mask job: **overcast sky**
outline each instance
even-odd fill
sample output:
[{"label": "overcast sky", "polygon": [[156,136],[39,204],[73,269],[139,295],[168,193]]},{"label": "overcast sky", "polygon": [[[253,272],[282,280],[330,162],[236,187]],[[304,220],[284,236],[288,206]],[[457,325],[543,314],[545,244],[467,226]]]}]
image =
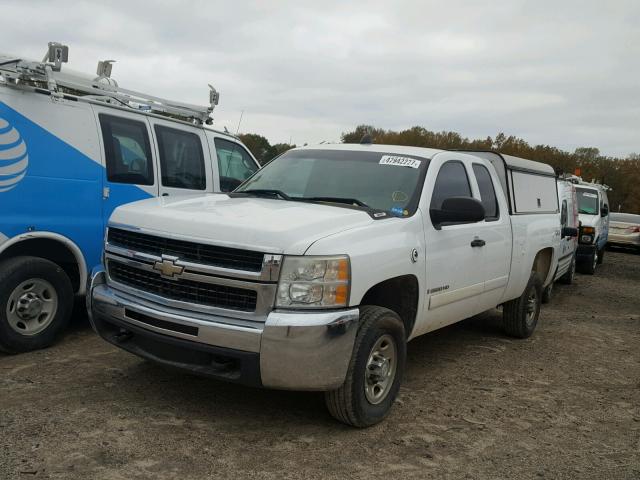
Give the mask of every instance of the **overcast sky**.
[{"label": "overcast sky", "polygon": [[340,1],[237,2],[197,1],[155,2],[0,1],[0,51],[41,60],[49,40],[70,45],[69,67],[93,73],[99,59],[116,59],[112,74],[121,86],[192,103],[207,104],[209,82],[222,93],[214,124],[235,132],[241,111],[245,112],[239,131],[261,133],[273,143],[291,141],[298,144],[340,140],[340,134],[362,123],[389,129],[404,129],[417,124],[431,130],[453,130],[469,137],[495,136],[500,131],[522,137],[533,144],[546,143],[570,150],[580,146],[598,146],[604,154],[624,156],[631,152],[640,152],[640,0],[578,1],[369,1],[360,3]]}]

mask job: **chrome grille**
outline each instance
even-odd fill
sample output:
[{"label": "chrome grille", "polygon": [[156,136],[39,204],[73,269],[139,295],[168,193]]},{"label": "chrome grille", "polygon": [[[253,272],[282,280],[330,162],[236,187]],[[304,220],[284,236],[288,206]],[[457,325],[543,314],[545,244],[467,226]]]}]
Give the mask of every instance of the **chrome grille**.
[{"label": "chrome grille", "polygon": [[166,298],[182,302],[193,303],[213,307],[249,312],[255,312],[257,303],[257,291],[212,283],[206,283],[184,279],[173,280],[163,277],[158,273],[144,269],[137,268],[118,261],[108,260],[107,267],[109,276],[113,281],[126,286]]},{"label": "chrome grille", "polygon": [[174,255],[185,261],[223,268],[239,270],[250,272],[261,272],[263,267],[264,253],[260,252],[210,245],[164,237],[110,227],[108,233],[107,241],[110,245],[156,256],[167,255]]}]

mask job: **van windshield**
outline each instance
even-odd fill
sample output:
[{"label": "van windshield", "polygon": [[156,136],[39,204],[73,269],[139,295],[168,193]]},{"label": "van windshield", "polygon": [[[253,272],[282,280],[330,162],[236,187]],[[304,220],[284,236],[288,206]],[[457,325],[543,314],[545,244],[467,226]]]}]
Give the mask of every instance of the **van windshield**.
[{"label": "van windshield", "polygon": [[271,162],[235,190],[236,194],[247,194],[272,193],[274,198],[296,201],[325,202],[358,208],[387,211],[393,215],[404,217],[412,215],[417,207],[429,160],[411,155],[387,154],[383,152],[369,152],[341,150],[305,150],[289,151]]},{"label": "van windshield", "polygon": [[598,199],[598,195],[596,191],[589,189],[579,188],[575,188],[577,193],[578,207],[579,213],[583,214],[594,215],[598,214],[598,208],[599,204]]}]

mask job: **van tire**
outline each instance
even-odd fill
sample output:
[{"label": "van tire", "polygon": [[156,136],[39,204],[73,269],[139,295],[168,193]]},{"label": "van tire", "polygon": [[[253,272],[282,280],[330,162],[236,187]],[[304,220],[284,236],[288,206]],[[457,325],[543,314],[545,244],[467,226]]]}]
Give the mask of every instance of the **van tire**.
[{"label": "van tire", "polygon": [[567,284],[568,285],[572,284],[575,276],[576,268],[576,262],[575,255],[571,263],[569,270],[559,279],[563,284]]},{"label": "van tire", "polygon": [[552,281],[547,287],[543,289],[542,297],[541,300],[543,304],[547,304],[551,302],[553,291],[554,284]]},{"label": "van tire", "polygon": [[51,345],[65,329],[69,321],[74,303],[74,294],[70,279],[62,268],[51,261],[39,257],[21,256],[5,260],[0,263],[0,350],[10,353],[17,353],[41,349]]},{"label": "van tire", "polygon": [[597,264],[599,264],[598,251],[599,250],[595,249],[588,259],[580,264],[580,272],[586,274],[594,276]]},{"label": "van tire", "polygon": [[537,325],[542,297],[542,282],[539,276],[536,272],[532,272],[527,285],[521,296],[504,304],[503,309],[503,324],[505,332],[510,336],[518,338],[528,338],[533,332]]},{"label": "van tire", "polygon": [[[386,308],[375,306],[362,306],[360,310],[360,321],[352,355],[344,383],[341,387],[336,390],[325,392],[325,403],[331,415],[340,422],[359,428],[371,426],[380,422],[387,416],[398,394],[406,361],[406,339],[404,326],[399,316],[394,312]],[[367,388],[365,377],[366,372],[370,370],[370,359],[376,346],[387,340],[392,340],[395,356],[395,368],[391,383],[378,403],[372,403],[368,398],[369,393],[364,392]]]},{"label": "van tire", "polygon": [[598,250],[598,253],[597,264],[600,265],[603,263],[605,252],[605,248],[603,247],[602,249]]}]

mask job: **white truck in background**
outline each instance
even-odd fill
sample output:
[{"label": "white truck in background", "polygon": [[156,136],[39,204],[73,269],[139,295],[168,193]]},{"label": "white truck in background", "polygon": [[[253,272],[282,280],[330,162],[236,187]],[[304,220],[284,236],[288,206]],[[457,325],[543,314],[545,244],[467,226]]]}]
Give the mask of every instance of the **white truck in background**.
[{"label": "white truck in background", "polygon": [[340,144],[293,149],[278,157],[231,193],[205,195],[188,199],[166,198],[150,199],[120,207],[111,216],[105,241],[104,264],[91,273],[87,299],[92,325],[101,338],[123,349],[153,361],[224,380],[268,388],[324,391],[328,409],[337,420],[360,428],[374,424],[386,417],[398,393],[406,360],[406,343],[415,337],[502,305],[505,332],[517,338],[528,338],[537,326],[543,288],[553,280],[557,240],[561,236],[555,173],[549,165],[489,152],[463,152],[374,144]]}]

